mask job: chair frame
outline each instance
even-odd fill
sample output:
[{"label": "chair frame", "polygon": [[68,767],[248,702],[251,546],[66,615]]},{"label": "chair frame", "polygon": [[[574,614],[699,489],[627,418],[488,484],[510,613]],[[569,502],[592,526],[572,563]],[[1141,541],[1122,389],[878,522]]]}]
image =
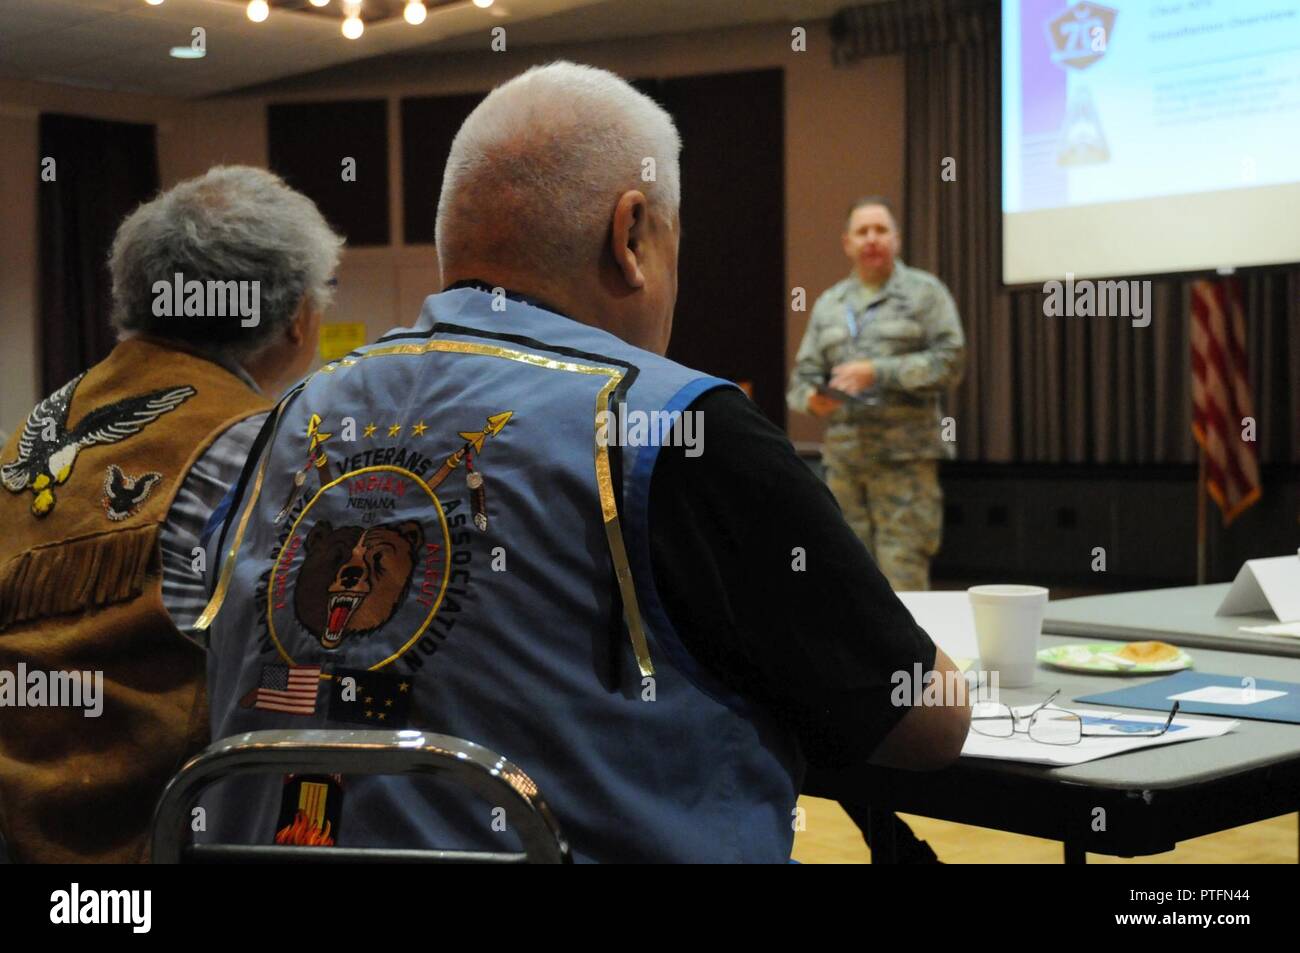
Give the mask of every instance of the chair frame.
[{"label": "chair frame", "polygon": [[[255,731],[219,740],[187,762],[165,788],[154,814],[151,856],[153,863],[246,863],[250,862],[367,863],[572,863],[570,848],[536,784],[520,768],[502,756],[478,744],[445,735],[408,729],[399,731],[307,729]],[[507,825],[521,838],[522,853],[378,848],[259,845],[193,844],[190,838],[191,812],[203,791],[220,780],[241,775],[290,773],[434,776],[454,781],[505,810]]]}]

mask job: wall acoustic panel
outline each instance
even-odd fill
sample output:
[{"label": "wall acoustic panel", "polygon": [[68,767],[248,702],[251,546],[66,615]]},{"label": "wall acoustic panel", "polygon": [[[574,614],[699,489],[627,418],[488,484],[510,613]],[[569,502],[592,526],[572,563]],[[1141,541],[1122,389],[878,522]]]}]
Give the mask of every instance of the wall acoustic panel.
[{"label": "wall acoustic panel", "polygon": [[292,186],[315,201],[325,218],[347,238],[349,246],[388,246],[390,241],[387,105],[383,99],[274,104],[267,107],[269,166]]},{"label": "wall acoustic panel", "polygon": [[405,98],[401,103],[404,239],[406,244],[433,244],[437,205],[445,166],[453,138],[463,122],[482,99],[484,94],[457,95]]}]

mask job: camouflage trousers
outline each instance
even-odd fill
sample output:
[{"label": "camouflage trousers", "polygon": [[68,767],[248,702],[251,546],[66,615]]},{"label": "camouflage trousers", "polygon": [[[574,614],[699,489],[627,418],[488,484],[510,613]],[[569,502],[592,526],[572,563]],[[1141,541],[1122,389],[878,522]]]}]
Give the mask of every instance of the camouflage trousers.
[{"label": "camouflage trousers", "polygon": [[942,531],[942,492],[938,481],[937,460],[878,461],[865,465],[859,462],[846,467],[830,456],[826,460],[828,485],[839,503],[846,520],[871,553],[882,572],[896,591],[915,591],[929,589],[929,562],[939,549]]}]

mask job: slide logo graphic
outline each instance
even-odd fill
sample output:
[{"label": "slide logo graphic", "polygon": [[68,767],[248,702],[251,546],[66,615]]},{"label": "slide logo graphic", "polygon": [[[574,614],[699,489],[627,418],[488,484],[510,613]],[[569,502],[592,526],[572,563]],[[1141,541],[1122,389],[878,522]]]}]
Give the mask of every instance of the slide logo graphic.
[{"label": "slide logo graphic", "polygon": [[1102,5],[1084,2],[1068,7],[1049,20],[1046,25],[1053,61],[1059,65],[1081,70],[1099,61],[1105,55],[1118,11]]},{"label": "slide logo graphic", "polygon": [[[1083,70],[1101,59],[1109,47],[1109,40],[1117,14],[1116,10],[1101,5],[1083,2],[1064,9],[1046,23],[1052,61],[1063,68]],[[1059,132],[1057,151],[1057,164],[1062,167],[1083,166],[1105,163],[1110,159],[1110,152],[1090,89],[1083,82],[1068,85],[1066,113]]]}]

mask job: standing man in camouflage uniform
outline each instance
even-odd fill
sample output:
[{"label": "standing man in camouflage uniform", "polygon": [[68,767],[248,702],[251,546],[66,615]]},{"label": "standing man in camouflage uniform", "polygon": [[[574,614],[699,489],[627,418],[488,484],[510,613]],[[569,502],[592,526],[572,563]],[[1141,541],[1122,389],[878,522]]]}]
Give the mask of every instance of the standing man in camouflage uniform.
[{"label": "standing man in camouflage uniform", "polygon": [[[940,393],[960,379],[964,360],[964,337],[953,298],[936,276],[904,265],[898,258],[900,236],[891,205],[878,195],[856,201],[848,212],[842,245],[854,271],[818,298],[797,356],[787,397],[789,408],[829,419],[824,450],[827,481],[846,518],[896,592],[929,589],[929,561],[938,550],[942,527],[942,496],[937,477],[937,460],[952,455],[953,444],[941,438]],[[894,814],[871,814],[867,804],[840,803],[872,846],[873,823],[889,825],[900,863],[937,863],[934,851]]]},{"label": "standing man in camouflage uniform", "polygon": [[818,298],[797,356],[787,397],[789,408],[829,419],[824,455],[830,487],[849,522],[896,591],[929,589],[929,561],[938,550],[942,527],[942,496],[937,477],[937,460],[952,456],[954,444],[941,438],[940,394],[960,379],[964,361],[964,337],[954,301],[937,277],[899,261],[900,235],[888,200],[872,195],[853,203],[841,242],[854,271]]}]

